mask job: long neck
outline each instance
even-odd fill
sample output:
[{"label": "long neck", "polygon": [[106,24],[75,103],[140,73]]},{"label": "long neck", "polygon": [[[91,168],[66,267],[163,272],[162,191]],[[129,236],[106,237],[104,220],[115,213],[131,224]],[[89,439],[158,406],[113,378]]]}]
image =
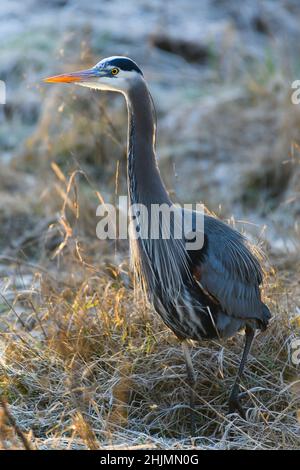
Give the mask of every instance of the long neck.
[{"label": "long neck", "polygon": [[148,206],[152,203],[153,204],[171,203],[158,169],[155,153],[156,124],[155,119],[155,112],[152,100],[146,84],[144,80],[140,80],[128,93],[126,97],[129,118],[128,133],[128,186],[130,199],[131,203],[139,203]]},{"label": "long neck", "polygon": [[141,233],[149,234],[149,229],[158,229],[159,237],[136,238],[130,235],[131,257],[134,270],[151,300],[154,293],[160,290],[168,301],[173,302],[179,297],[183,284],[183,277],[187,278],[189,274],[187,258],[187,253],[182,242],[172,236],[166,237],[168,226],[164,224],[160,217],[152,213],[153,204],[159,205],[163,204],[172,205],[160,175],[155,156],[155,139],[156,127],[153,103],[144,80],[140,80],[126,96],[129,116],[128,141],[128,184],[130,205],[141,204],[147,208],[146,215],[149,225],[145,222],[143,210],[134,213]]}]

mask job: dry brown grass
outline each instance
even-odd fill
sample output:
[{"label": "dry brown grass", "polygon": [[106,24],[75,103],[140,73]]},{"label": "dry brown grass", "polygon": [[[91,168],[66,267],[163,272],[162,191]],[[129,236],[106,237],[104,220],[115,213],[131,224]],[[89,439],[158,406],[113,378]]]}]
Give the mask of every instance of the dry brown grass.
[{"label": "dry brown grass", "polygon": [[[299,334],[299,316],[293,316],[299,296],[298,263],[281,265],[280,272],[268,278],[265,293],[275,315],[266,333],[257,336],[243,381],[243,388],[248,391],[244,402],[248,409],[246,422],[237,415],[227,416],[227,398],[240,360],[243,338],[239,336],[223,343],[211,342],[192,346],[192,354],[197,374],[197,401],[196,436],[190,439],[188,388],[181,349],[174,336],[134,291],[126,260],[119,267],[113,260],[95,265],[95,247],[73,230],[70,211],[62,213],[66,216],[62,235],[69,236],[57,247],[55,261],[44,255],[42,267],[25,261],[14,262],[12,258],[7,258],[12,274],[10,281],[2,289],[0,376],[1,392],[11,414],[31,446],[39,449],[120,448],[171,448],[248,449],[297,448],[299,444],[299,373],[290,358],[290,341]],[[4,414],[2,418],[1,433],[2,447],[7,448],[23,447],[22,441]],[[70,195],[70,205],[77,205],[77,197],[66,184],[65,201]]]}]

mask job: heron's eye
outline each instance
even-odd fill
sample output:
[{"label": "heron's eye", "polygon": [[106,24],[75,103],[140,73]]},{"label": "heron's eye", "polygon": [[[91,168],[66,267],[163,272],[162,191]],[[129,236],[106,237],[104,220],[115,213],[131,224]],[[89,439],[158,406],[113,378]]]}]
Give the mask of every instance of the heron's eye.
[{"label": "heron's eye", "polygon": [[111,71],[112,75],[117,75],[119,73],[119,69],[117,68],[113,68]]}]

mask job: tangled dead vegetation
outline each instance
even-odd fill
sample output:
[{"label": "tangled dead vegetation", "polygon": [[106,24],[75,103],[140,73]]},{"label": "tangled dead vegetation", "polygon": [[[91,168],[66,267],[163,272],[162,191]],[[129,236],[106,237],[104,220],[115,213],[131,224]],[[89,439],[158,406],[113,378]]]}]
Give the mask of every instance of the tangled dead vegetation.
[{"label": "tangled dead vegetation", "polygon": [[[243,341],[241,336],[220,344],[215,342],[193,345],[192,355],[197,373],[197,404],[196,437],[190,438],[188,399],[188,387],[181,350],[174,336],[133,290],[126,262],[121,267],[112,264],[98,268],[85,262],[65,246],[58,271],[45,273],[36,266],[9,262],[15,273],[14,281],[7,284],[1,295],[4,311],[1,316],[1,343],[0,384],[5,405],[1,419],[1,439],[3,448],[24,447],[24,440],[33,448],[127,448],[170,448],[246,449],[297,448],[299,444],[299,375],[290,358],[291,340],[299,334],[300,326],[295,304],[295,292],[299,292],[297,276],[291,277],[284,271],[268,279],[265,294],[273,306],[274,318],[269,329],[257,336],[244,378],[245,389],[249,390],[244,402],[248,405],[247,422],[236,415],[228,416],[226,407],[228,392],[238,365]],[[30,275],[30,285],[18,286],[18,280],[24,283]],[[287,280],[283,276],[289,276],[289,291],[283,288]],[[14,417],[12,423],[6,410]]]}]

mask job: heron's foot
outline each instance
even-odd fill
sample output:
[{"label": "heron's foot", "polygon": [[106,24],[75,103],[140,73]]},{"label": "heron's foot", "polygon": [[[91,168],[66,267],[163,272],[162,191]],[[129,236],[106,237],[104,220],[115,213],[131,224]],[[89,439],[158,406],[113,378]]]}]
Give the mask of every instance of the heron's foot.
[{"label": "heron's foot", "polygon": [[241,398],[245,397],[246,395],[246,393],[236,393],[238,394],[231,395],[229,399],[229,414],[233,413],[238,412],[243,419],[246,420],[246,413],[241,403]]}]

